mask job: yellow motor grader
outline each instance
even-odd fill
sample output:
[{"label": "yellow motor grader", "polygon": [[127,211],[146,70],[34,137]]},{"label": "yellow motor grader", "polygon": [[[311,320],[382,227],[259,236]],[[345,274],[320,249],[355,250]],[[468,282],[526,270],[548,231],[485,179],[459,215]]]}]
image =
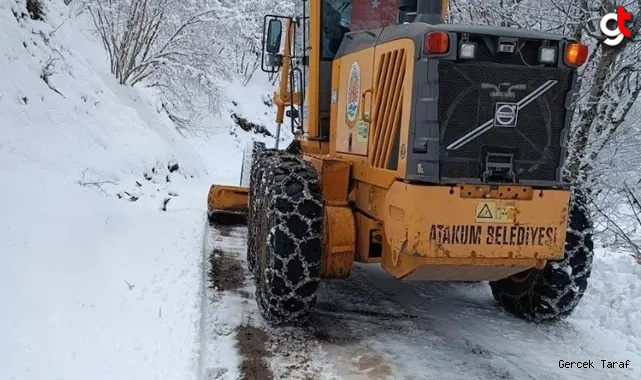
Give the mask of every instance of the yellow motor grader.
[{"label": "yellow motor grader", "polygon": [[354,262],[379,264],[396,279],[428,281],[489,281],[494,298],[509,312],[534,322],[553,321],[570,314],[584,294],[592,263],[592,231],[584,193],[566,181],[562,173],[578,68],[586,62],[588,47],[566,36],[512,28],[444,23],[449,3],[445,0],[299,0],[295,17],[266,16],[263,31],[262,71],[280,74],[279,90],[273,93],[279,130],[287,116],[295,139],[286,149],[270,148],[256,141],[246,149],[239,187],[213,185],[208,196],[208,212],[215,223],[230,215],[245,216],[248,228],[247,258],[255,279],[257,304],[264,318],[274,325],[303,323],[313,310],[320,279],[347,279]]}]

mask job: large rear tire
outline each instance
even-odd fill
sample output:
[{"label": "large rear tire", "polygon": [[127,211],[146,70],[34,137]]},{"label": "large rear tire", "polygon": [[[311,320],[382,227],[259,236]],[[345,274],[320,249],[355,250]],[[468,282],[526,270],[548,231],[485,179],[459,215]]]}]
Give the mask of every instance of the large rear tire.
[{"label": "large rear tire", "polygon": [[251,200],[248,229],[248,256],[254,264],[254,279],[256,287],[256,298],[262,317],[273,325],[296,324],[304,323],[309,317],[316,303],[316,292],[319,286],[322,249],[323,210],[320,179],[314,168],[299,156],[276,150],[265,150],[259,154],[255,166],[252,171]]},{"label": "large rear tire", "polygon": [[551,322],[561,319],[570,315],[578,304],[586,289],[592,266],[593,256],[592,223],[587,206],[587,197],[580,189],[573,189],[569,212],[569,223],[567,232],[564,259],[557,261],[549,261],[543,269],[532,269],[495,282],[490,282],[492,293],[497,302],[509,312],[519,317],[535,322]]}]

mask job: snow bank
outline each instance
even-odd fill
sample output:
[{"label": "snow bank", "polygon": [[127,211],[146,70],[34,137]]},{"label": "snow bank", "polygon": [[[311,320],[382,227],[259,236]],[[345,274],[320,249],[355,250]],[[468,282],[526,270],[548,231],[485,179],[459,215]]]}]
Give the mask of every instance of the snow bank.
[{"label": "snow bank", "polygon": [[76,20],[67,18],[68,11],[61,1],[44,2],[47,21],[34,21],[26,14],[25,1],[11,1],[0,4],[0,51],[3,56],[0,67],[3,79],[0,83],[0,113],[3,117],[0,133],[0,141],[3,169],[15,168],[18,164],[34,164],[44,170],[58,172],[67,179],[78,178],[82,169],[94,168],[105,178],[115,179],[128,174],[138,174],[157,163],[176,159],[185,163],[183,168],[193,173],[200,173],[202,168],[190,164],[200,161],[176,131],[165,114],[155,110],[156,104],[141,91],[121,86],[109,75],[105,55],[100,45],[84,37],[86,33],[75,26]]},{"label": "snow bank", "polygon": [[[196,374],[199,338],[202,246],[206,195],[211,182],[238,183],[241,149],[253,133],[230,134],[234,121],[228,117],[211,117],[209,134],[187,140],[177,131],[150,90],[119,86],[110,73],[101,43],[91,36],[87,15],[75,19],[61,0],[43,1],[45,18],[33,21],[28,14],[24,0],[0,1],[0,198],[4,204],[0,207],[0,299],[0,379],[129,379],[152,378],[175,379],[193,378]],[[239,104],[247,118],[264,105],[249,107],[245,104],[266,91],[259,86]]]},{"label": "snow bank", "polygon": [[[204,136],[193,136],[190,140],[193,146],[200,151],[211,179],[217,184],[238,185],[243,152],[248,143],[253,140],[265,142],[268,148],[274,147],[277,127],[275,120],[275,109],[272,103],[274,87],[267,79],[265,74],[259,71],[248,85],[244,86],[237,82],[230,83],[223,87],[225,94],[220,115],[213,115],[205,120],[200,130],[204,132]],[[285,123],[281,126],[279,147],[284,149],[292,140],[291,128],[287,117]],[[243,119],[240,123],[247,121],[267,130],[267,134],[248,132],[238,125],[238,119]],[[212,141],[218,142],[212,145]]]},{"label": "snow bank", "polygon": [[570,319],[579,325],[595,332],[604,334],[619,341],[627,342],[627,347],[619,347],[626,351],[641,354],[641,302],[641,266],[631,256],[624,253],[614,252],[602,249],[596,249],[592,272],[586,292],[575,312]]},{"label": "snow bank", "polygon": [[2,261],[0,265],[0,298],[4,302],[0,317],[0,379],[129,379],[152,378],[182,379],[193,377],[199,310],[201,239],[203,221],[202,204],[194,204],[182,211],[164,212],[144,204],[130,204],[114,198],[105,198],[101,193],[59,181],[53,176],[43,174],[38,180],[18,174],[3,172],[1,196],[5,201],[0,219]]}]

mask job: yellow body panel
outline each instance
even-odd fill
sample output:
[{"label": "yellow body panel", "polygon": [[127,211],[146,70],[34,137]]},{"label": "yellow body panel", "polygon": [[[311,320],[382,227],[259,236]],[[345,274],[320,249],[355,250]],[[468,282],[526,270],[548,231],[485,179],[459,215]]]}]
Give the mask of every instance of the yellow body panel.
[{"label": "yellow body panel", "polygon": [[320,174],[324,207],[324,251],[321,267],[321,275],[325,278],[345,278],[350,274],[355,253],[356,231],[353,213],[348,201],[348,191],[350,179],[350,163],[339,159],[318,155],[308,155],[304,157],[316,170]]},{"label": "yellow body panel", "polygon": [[304,137],[298,139],[301,145],[301,150],[309,154],[316,155],[329,155],[330,146],[328,142],[325,142],[313,140],[309,140]]},{"label": "yellow body panel", "polygon": [[314,137],[319,135],[318,122],[319,124],[319,115],[318,111],[319,107],[320,68],[321,46],[320,48],[321,34],[322,29],[320,17],[321,13],[321,1],[313,1],[308,1],[309,13],[309,37],[307,41],[309,53],[309,81],[305,89],[304,106],[308,111],[303,113],[307,115],[303,120],[303,129],[306,135]]},{"label": "yellow body panel", "polygon": [[406,150],[405,143],[408,139],[413,84],[414,60],[415,49],[414,42],[409,39],[401,39],[376,46],[374,53],[376,80],[374,87],[374,97],[375,101],[373,110],[371,135],[368,159],[369,165],[376,168],[396,170],[398,178],[404,178],[406,170],[406,154],[398,154],[398,169],[390,168],[390,162],[395,136],[399,134],[399,153]]},{"label": "yellow body panel", "polygon": [[371,117],[372,99],[372,74],[373,68],[372,49],[367,49],[346,56],[340,59],[339,71],[332,74],[339,76],[338,104],[336,110],[336,152],[349,153],[366,157],[368,149],[368,124],[367,119]]},{"label": "yellow body panel", "polygon": [[303,158],[311,163],[320,175],[322,188],[322,196],[325,203],[334,206],[347,206],[348,189],[350,178],[350,163],[339,159],[317,155],[308,155]]},{"label": "yellow body panel", "polygon": [[[378,212],[383,220],[385,240],[385,246],[383,250],[382,266],[395,277],[420,280],[497,280],[533,267],[542,268],[547,260],[563,258],[568,212],[569,192],[561,190],[538,190],[532,199],[501,199],[468,197],[461,187],[408,185],[397,181],[385,194],[384,202],[375,197]],[[530,192],[529,188],[511,187],[512,192]]]}]

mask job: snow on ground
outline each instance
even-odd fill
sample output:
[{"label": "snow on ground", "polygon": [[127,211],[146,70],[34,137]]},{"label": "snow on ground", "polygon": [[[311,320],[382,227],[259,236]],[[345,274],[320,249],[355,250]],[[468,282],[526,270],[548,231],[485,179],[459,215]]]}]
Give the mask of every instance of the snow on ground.
[{"label": "snow on ground", "polygon": [[[177,132],[149,90],[121,87],[109,73],[103,47],[89,34],[87,18],[68,19],[68,9],[60,0],[45,2],[45,21],[30,20],[23,0],[0,1],[0,200],[0,249],[3,259],[0,263],[0,379],[190,379],[196,377],[201,313],[202,245],[206,194],[212,182],[237,183],[242,148],[250,133],[229,134],[234,122],[228,117],[212,117],[209,136],[187,140]],[[258,97],[259,88],[250,95]]]},{"label": "snow on ground", "polygon": [[0,379],[96,379],[191,378],[197,341],[196,329],[200,316],[198,291],[200,287],[200,247],[203,217],[200,204],[184,205],[181,211],[161,212],[150,204],[132,204],[116,199],[106,199],[101,193],[57,180],[56,175],[41,171],[36,178],[3,170],[3,186],[0,195],[5,202],[0,220],[3,260],[0,266],[0,297],[3,301],[3,311],[0,315]]},{"label": "snow on ground", "polygon": [[[240,358],[240,366],[248,373],[270,374],[273,378],[330,380],[339,379],[361,380],[384,379],[512,380],[523,379],[558,380],[579,379],[641,379],[641,352],[623,336],[618,319],[627,315],[632,320],[634,309],[627,304],[611,312],[606,321],[600,321],[598,316],[607,315],[610,300],[619,298],[621,294],[612,294],[604,288],[613,279],[600,277],[601,269],[597,265],[591,288],[595,290],[571,318],[553,325],[535,325],[513,317],[496,306],[487,283],[466,284],[398,282],[376,265],[355,265],[349,279],[341,281],[326,281],[321,286],[318,303],[309,325],[302,328],[269,328],[260,317],[253,298],[254,289],[244,256],[245,227],[228,228],[218,225],[209,237],[206,252],[215,250],[215,256],[236,259],[239,265],[212,278],[231,278],[234,270],[243,274],[244,282],[234,287],[209,290],[212,312],[207,314],[205,329],[209,347],[231,346],[228,340],[230,335],[237,334],[239,347],[250,344],[264,346],[267,353],[256,350]],[[202,373],[215,375],[224,380],[236,379],[237,367],[225,367],[225,357],[218,359],[215,352],[204,352],[205,363],[211,363],[211,367],[205,366]],[[261,340],[254,339],[258,332],[249,337],[234,331],[234,326],[253,327],[266,336]],[[592,362],[593,368],[559,368],[559,362]],[[602,360],[620,362],[629,360],[630,368],[603,368]],[[622,294],[629,294],[629,287],[620,287]],[[265,366],[255,365],[263,360]]]},{"label": "snow on ground", "polygon": [[[516,320],[497,309],[485,285],[407,284],[389,280],[380,269],[358,265],[349,281],[325,283],[311,330],[271,330],[256,316],[251,280],[244,267],[243,228],[212,235],[205,228],[205,199],[210,183],[237,184],[244,144],[255,137],[272,145],[272,138],[238,130],[231,114],[268,127],[274,133],[265,77],[260,72],[249,87],[230,84],[221,114],[205,120],[206,135],[183,138],[163,113],[151,90],[120,87],[110,75],[101,45],[89,34],[87,18],[67,20],[68,9],[58,0],[46,2],[46,21],[31,21],[21,0],[0,1],[0,200],[0,252],[3,258],[0,264],[0,379],[234,379],[244,367],[245,349],[256,353],[263,339],[267,354],[253,366],[259,372],[263,362],[277,378],[357,379],[490,378],[516,379],[641,378],[641,339],[640,326],[641,267],[625,254],[598,250],[589,289],[573,316],[555,327],[539,327]],[[244,273],[236,290],[209,290],[210,254],[215,246],[227,253],[226,264]],[[632,360],[630,372],[558,370],[558,360]],[[282,130],[284,147],[291,137],[288,124]],[[258,330],[237,330],[241,324]]]},{"label": "snow on ground", "polygon": [[[604,340],[615,339],[626,351],[641,354],[641,291],[641,266],[628,254],[600,249],[596,249],[593,270],[586,293],[570,320],[588,331],[604,334]],[[641,368],[641,362],[635,366]]]},{"label": "snow on ground", "polygon": [[[34,22],[21,15],[25,3],[3,2],[0,6],[0,71],[3,77],[0,83],[0,114],[3,120],[0,129],[0,197],[3,201],[0,223],[2,261],[0,265],[0,299],[4,300],[0,320],[0,379],[75,379],[182,378],[191,377],[199,317],[200,239],[203,218],[202,204],[181,203],[181,210],[159,211],[165,197],[190,176],[204,173],[202,165],[186,144],[182,144],[166,120],[154,113],[145,94],[120,86],[107,74],[99,45],[86,43],[71,23],[65,23],[50,37],[53,27],[63,21],[60,2],[48,3],[49,22]],[[40,76],[48,62],[54,62],[48,85]],[[115,194],[126,191],[139,199],[134,203],[124,199],[134,199],[123,193],[121,200]],[[167,167],[179,161],[180,169],[170,174]]]}]

